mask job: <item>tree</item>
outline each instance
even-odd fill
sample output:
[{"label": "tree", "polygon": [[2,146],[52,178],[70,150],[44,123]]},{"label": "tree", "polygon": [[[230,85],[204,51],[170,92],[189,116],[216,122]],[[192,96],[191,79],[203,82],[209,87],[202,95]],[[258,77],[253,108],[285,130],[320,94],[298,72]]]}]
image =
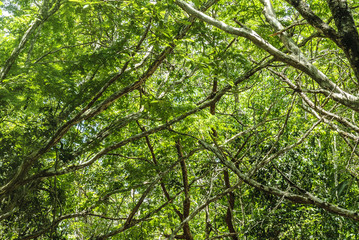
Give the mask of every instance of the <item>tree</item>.
[{"label": "tree", "polygon": [[0,125],[0,237],[7,239],[233,239],[355,239],[358,233],[358,162],[359,62],[358,7],[353,0],[306,1],[302,0],[206,1],[187,2],[180,0],[152,1],[80,1],[45,0],[41,2],[17,0],[3,3],[1,20]]}]

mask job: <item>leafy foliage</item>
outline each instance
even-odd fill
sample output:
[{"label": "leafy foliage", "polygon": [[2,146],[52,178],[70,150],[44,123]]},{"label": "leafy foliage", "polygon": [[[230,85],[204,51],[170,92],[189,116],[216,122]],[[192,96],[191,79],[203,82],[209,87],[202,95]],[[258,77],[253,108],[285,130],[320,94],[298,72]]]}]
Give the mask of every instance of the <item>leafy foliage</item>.
[{"label": "leafy foliage", "polygon": [[129,1],[47,0],[41,1],[20,0],[0,2],[0,203],[0,239],[296,239],[356,239],[358,232],[358,120],[359,45],[357,4],[353,1],[311,1],[307,4],[304,0],[205,1],[196,0],[189,4],[180,0],[152,1]]}]

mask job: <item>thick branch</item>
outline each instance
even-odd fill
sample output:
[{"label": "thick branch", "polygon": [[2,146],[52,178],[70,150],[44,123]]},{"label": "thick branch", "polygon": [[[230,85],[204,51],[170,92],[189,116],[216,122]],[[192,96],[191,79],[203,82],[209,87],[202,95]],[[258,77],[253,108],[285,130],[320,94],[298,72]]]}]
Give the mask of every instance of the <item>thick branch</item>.
[{"label": "thick branch", "polygon": [[[183,218],[182,220],[188,217],[190,212],[190,204],[191,204],[190,200],[189,189],[188,178],[188,174],[184,156],[183,154],[181,145],[180,140],[176,140],[176,146],[178,157],[180,160],[181,158],[180,166],[181,164],[182,177],[184,188],[185,199],[183,201]],[[189,240],[193,240],[193,239],[188,222],[184,224],[183,229],[185,239]]]},{"label": "thick branch", "polygon": [[359,35],[352,15],[346,0],[326,0],[333,15],[335,23],[339,33],[340,42],[340,46],[345,53],[348,59],[358,81],[359,81]]},{"label": "thick branch", "polygon": [[280,61],[286,63],[295,68],[299,70],[304,72],[318,83],[322,87],[330,91],[331,93],[330,97],[335,100],[352,109],[359,112],[359,98],[343,90],[337,85],[333,82],[324,74],[320,71],[305,58],[301,58],[297,55],[287,55],[273,46],[254,31],[250,29],[244,27],[238,28],[230,26],[207,15],[203,13],[198,11],[188,4],[180,0],[176,0],[176,4],[182,8],[186,12],[197,17],[203,21],[220,29],[228,33],[246,38],[253,42],[256,46],[266,51]]},{"label": "thick branch", "polygon": [[[235,196],[233,192],[230,192],[228,195],[228,202],[229,206],[227,208],[226,218],[225,220],[228,227],[229,231],[232,235],[231,238],[234,240],[238,240],[238,236],[236,235],[236,231],[234,227],[233,220],[233,212],[235,200]],[[229,173],[227,169],[225,169],[223,173],[224,173],[224,178],[226,189],[231,188],[229,176]]]},{"label": "thick branch", "polygon": [[331,27],[316,15],[313,12],[310,7],[305,1],[301,0],[285,0],[290,4],[302,15],[305,20],[310,24],[327,37],[331,39],[335,44],[343,50],[346,55],[358,81],[359,79],[359,36],[355,24],[353,17],[349,8],[346,0],[327,0],[328,5],[333,15],[338,32],[337,32]]}]

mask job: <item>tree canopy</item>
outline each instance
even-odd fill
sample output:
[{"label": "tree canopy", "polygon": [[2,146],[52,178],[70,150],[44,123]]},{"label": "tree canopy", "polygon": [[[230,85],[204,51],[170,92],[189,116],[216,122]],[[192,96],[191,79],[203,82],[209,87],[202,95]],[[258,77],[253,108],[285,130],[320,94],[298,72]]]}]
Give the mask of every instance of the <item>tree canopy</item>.
[{"label": "tree canopy", "polygon": [[357,239],[359,226],[359,124],[359,4],[354,0],[253,0],[249,1],[201,0],[41,0],[3,0],[0,7],[0,239],[318,239]]}]

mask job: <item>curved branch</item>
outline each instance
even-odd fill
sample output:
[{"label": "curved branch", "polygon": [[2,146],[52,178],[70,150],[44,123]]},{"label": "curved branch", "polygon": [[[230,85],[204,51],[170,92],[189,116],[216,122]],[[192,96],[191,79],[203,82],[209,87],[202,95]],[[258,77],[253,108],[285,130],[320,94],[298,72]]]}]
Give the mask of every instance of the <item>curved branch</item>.
[{"label": "curved branch", "polygon": [[[242,180],[249,185],[269,194],[279,196],[296,203],[303,204],[313,205],[319,208],[321,208],[329,212],[348,218],[352,219],[359,222],[359,212],[355,211],[348,210],[327,202],[306,191],[301,195],[292,193],[278,189],[278,188],[267,186],[256,181],[249,177],[238,169],[233,162],[227,160],[220,150],[211,145],[200,140],[200,144],[210,151],[214,153],[221,161],[224,165],[230,169]],[[262,162],[268,162],[267,160]],[[317,125],[320,121],[316,123]]]},{"label": "curved branch", "polygon": [[305,73],[317,82],[321,87],[330,91],[331,93],[330,97],[334,100],[358,112],[359,112],[359,98],[343,90],[336,84],[329,79],[325,74],[320,71],[305,58],[297,55],[287,55],[281,51],[276,48],[268,42],[262,38],[259,34],[252,30],[248,28],[244,27],[238,28],[230,26],[223,22],[215,19],[203,13],[198,11],[188,4],[180,0],[176,0],[176,4],[182,8],[186,12],[197,17],[201,20],[224,31],[228,33],[246,38],[253,42],[256,46],[266,51],[280,61],[286,63],[295,68]]}]

